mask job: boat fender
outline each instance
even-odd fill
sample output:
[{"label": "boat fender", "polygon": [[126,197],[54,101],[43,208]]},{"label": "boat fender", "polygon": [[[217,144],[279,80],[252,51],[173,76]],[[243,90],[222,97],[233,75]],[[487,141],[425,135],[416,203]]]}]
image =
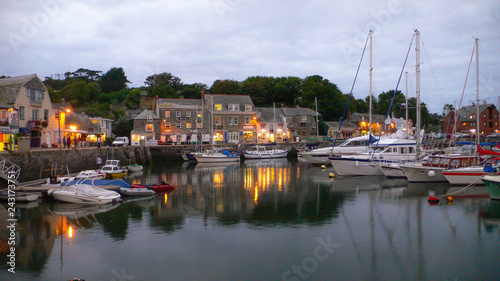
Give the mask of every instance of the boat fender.
[{"label": "boat fender", "polygon": [[355,162],[355,166],[358,167],[359,167],[359,164],[357,159]]},{"label": "boat fender", "polygon": [[495,169],[493,168],[491,163],[487,163],[486,165],[485,163],[485,166],[483,170],[484,172],[489,173],[495,172]]},{"label": "boat fender", "polygon": [[430,177],[434,177],[435,176],[435,172],[432,170],[431,169],[428,173],[429,178]]},{"label": "boat fender", "polygon": [[330,178],[334,178],[335,176],[335,174],[334,173],[330,173],[329,176]]},{"label": "boat fender", "polygon": [[326,167],[327,166],[323,165],[322,164],[321,169],[326,169]]},{"label": "boat fender", "polygon": [[447,199],[448,203],[452,203],[453,201],[453,197],[452,196],[448,196]]}]

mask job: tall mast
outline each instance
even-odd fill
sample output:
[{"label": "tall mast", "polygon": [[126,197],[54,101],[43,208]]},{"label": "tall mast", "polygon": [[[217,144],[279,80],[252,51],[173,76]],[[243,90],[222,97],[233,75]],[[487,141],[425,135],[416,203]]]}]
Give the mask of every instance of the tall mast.
[{"label": "tall mast", "polygon": [[408,89],[408,71],[405,72],[406,86],[406,93],[405,97],[406,107],[406,133],[408,137],[409,135],[409,122],[408,110],[409,106],[408,101],[408,94],[409,96]]},{"label": "tall mast", "polygon": [[317,98],[318,97],[315,97],[315,101],[316,117],[316,122],[317,140],[319,144],[319,126],[318,113]]},{"label": "tall mast", "polygon": [[416,139],[416,146],[417,158],[420,152],[420,130],[421,126],[420,121],[421,121],[420,112],[420,59],[419,38],[419,31],[415,29],[416,47],[416,85],[416,120],[417,124]]},{"label": "tall mast", "polygon": [[369,136],[373,135],[372,134],[372,68],[372,36],[373,32],[371,29],[369,32],[370,49],[369,68],[369,93]]},{"label": "tall mast", "polygon": [[476,112],[477,116],[476,120],[477,125],[476,134],[476,145],[480,143],[480,137],[479,139],[480,132],[480,128],[479,119],[480,121],[479,114],[480,114],[479,109],[479,70],[478,43],[479,39],[475,38],[476,59]]}]

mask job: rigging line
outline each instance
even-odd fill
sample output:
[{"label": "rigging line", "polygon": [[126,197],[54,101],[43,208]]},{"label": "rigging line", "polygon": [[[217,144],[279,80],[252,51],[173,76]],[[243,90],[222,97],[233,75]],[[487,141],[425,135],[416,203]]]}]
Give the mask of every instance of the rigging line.
[{"label": "rigging line", "polygon": [[365,46],[364,46],[360,61],[358,65],[358,66],[354,80],[349,94],[346,106],[344,110],[344,112],[340,122],[339,129],[336,135],[335,134],[335,138],[332,149],[332,154],[333,152],[333,147],[335,147],[338,136],[348,108],[349,102],[351,98],[353,95],[353,91],[354,87],[357,77],[358,76],[362,61],[370,35],[369,33],[365,42]]},{"label": "rigging line", "polygon": [[[462,102],[466,87],[468,78],[474,55],[476,45],[474,42],[474,44],[470,60],[468,69],[467,71],[463,89],[461,97],[458,108],[455,115],[454,126],[452,132],[452,137],[450,138],[449,147],[451,146],[451,143],[454,138],[453,139],[453,134],[457,133],[456,132],[456,128],[460,110]],[[476,132],[476,134],[479,134],[479,132]]]},{"label": "rigging line", "polygon": [[[387,113],[385,120],[386,120],[389,118],[391,110],[400,82],[406,65],[411,49],[411,47],[413,43],[413,39],[415,38],[415,34],[413,34],[404,62],[403,66],[401,70],[397,84],[389,107]],[[375,147],[372,152],[371,155],[372,158],[374,154],[377,149],[378,145],[378,142],[376,142]]]},{"label": "rigging line", "polygon": [[[380,65],[385,66],[387,66],[386,65],[380,52],[380,49],[378,48],[378,44],[375,43],[377,42],[374,42],[374,45],[376,50],[379,57],[380,63]],[[380,68],[382,69],[386,83],[387,88],[389,88],[389,85],[393,84],[391,82],[390,84],[387,73],[387,68],[385,67]],[[373,40],[375,41],[377,40]]]},{"label": "rigging line", "polygon": [[437,76],[435,73],[434,68],[428,55],[426,47],[422,38],[422,36],[420,37],[424,52],[426,57],[429,63],[431,72],[433,76],[437,89],[441,99],[442,103],[445,104],[445,99],[444,101],[442,90],[439,84],[439,79],[438,81]]},{"label": "rigging line", "polygon": [[[480,55],[485,59],[481,60],[483,61],[481,65],[485,65],[484,68],[486,70],[485,72],[487,73],[486,77],[490,79],[487,79],[487,81],[491,83],[491,87],[493,88],[493,93],[490,94],[496,95],[497,91],[498,92],[496,88],[494,82],[493,84],[493,79],[491,73],[492,73],[489,66],[488,61],[490,61],[486,54],[486,53],[483,52],[482,46],[483,45],[479,46]],[[486,86],[485,88],[487,88]]]}]

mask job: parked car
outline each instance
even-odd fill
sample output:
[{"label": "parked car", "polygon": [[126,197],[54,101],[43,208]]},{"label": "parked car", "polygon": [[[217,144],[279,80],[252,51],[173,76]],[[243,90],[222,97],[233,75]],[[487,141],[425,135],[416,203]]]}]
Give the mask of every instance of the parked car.
[{"label": "parked car", "polygon": [[128,137],[118,137],[112,142],[112,146],[123,146],[125,147],[129,145],[130,143]]},{"label": "parked car", "polygon": [[494,132],[489,135],[485,137],[487,138],[495,138],[500,137],[500,134],[495,132]]}]

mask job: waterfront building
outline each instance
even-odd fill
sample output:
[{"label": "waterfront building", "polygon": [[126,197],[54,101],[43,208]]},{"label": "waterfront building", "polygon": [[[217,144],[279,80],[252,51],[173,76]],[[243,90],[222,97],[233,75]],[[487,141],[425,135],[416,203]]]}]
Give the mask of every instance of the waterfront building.
[{"label": "waterfront building", "polygon": [[[484,135],[488,135],[499,130],[499,112],[494,104],[488,104],[485,102],[479,106],[479,117],[477,119],[477,106],[474,104],[462,107],[458,112],[458,119],[456,125],[456,132],[471,134],[475,133],[477,129],[477,123],[479,119],[479,132]],[[456,117],[456,111],[454,110],[447,114],[443,123],[443,132],[446,134],[452,134],[454,128]]]},{"label": "waterfront building", "polygon": [[[0,145],[2,149],[7,145],[11,149],[15,149],[14,145],[10,140],[14,134],[19,132],[30,138],[30,146],[33,147],[49,146],[58,143],[58,137],[59,133],[57,120],[55,118],[56,109],[54,109],[47,89],[36,74],[5,78],[0,78],[0,103],[2,107],[2,119],[13,121],[12,117],[18,118],[18,127],[5,124],[1,139],[3,141]],[[9,127],[7,132],[5,127]],[[4,112],[6,117],[4,118]]]},{"label": "waterfront building", "polygon": [[202,103],[202,99],[160,99],[156,98],[154,105],[154,109],[162,124],[157,128],[160,132],[160,139],[162,143],[184,144],[195,143],[199,142],[201,138],[206,143],[208,143],[210,139],[210,133],[208,125],[209,117],[209,113],[207,105]]},{"label": "waterfront building", "polygon": [[257,119],[255,131],[257,136],[257,143],[283,142],[289,138],[288,129],[285,121],[285,117],[281,108],[256,107],[257,115]]},{"label": "waterfront building", "polygon": [[250,143],[254,141],[254,128],[256,117],[255,107],[249,95],[217,95],[205,94],[202,91],[202,97],[208,106],[210,114],[209,118],[213,131],[213,139],[215,142],[234,143],[244,142]]},{"label": "waterfront building", "polygon": [[144,139],[145,145],[156,145],[161,138],[160,125],[161,127],[161,120],[155,112],[150,110],[144,109],[141,113],[134,118],[134,122],[133,129],[131,132],[131,145],[140,145],[140,141]]},{"label": "waterfront building", "polygon": [[304,141],[308,138],[316,138],[317,134],[317,112],[311,109],[307,108],[302,108],[297,106],[292,108],[283,107],[281,108],[287,128],[290,137],[295,141]]},{"label": "waterfront building", "polygon": [[[100,138],[102,142],[106,138],[110,138],[113,136],[112,131],[112,124],[115,120],[99,117],[89,117],[90,120],[101,134]],[[99,137],[97,133],[90,132],[89,139],[89,141],[94,142],[96,142],[98,138]]]}]

